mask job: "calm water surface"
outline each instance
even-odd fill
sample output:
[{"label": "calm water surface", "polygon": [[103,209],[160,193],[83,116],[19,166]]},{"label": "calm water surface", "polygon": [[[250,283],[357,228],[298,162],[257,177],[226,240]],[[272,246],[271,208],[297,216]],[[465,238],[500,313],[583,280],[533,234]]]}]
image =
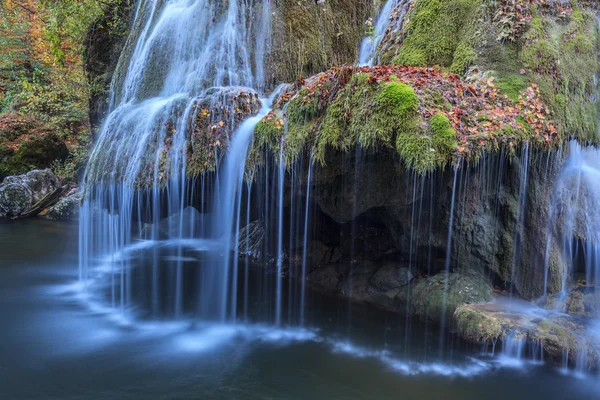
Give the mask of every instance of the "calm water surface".
[{"label": "calm water surface", "polygon": [[350,307],[343,301],[310,295],[310,328],[274,328],[264,324],[209,325],[196,321],[124,321],[108,307],[87,302],[77,281],[77,225],[37,220],[0,223],[0,399],[380,399],[528,399],[600,399],[600,378],[561,372],[555,368],[532,365],[514,360],[485,356],[449,336],[442,359],[437,358],[437,333],[414,322],[411,326],[409,343],[405,339],[404,318],[357,305]]}]

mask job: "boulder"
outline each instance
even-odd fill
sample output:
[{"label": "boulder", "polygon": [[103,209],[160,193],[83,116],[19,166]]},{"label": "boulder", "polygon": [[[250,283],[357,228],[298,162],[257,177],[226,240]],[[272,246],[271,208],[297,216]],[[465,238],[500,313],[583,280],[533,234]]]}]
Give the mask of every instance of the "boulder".
[{"label": "boulder", "polygon": [[0,188],[0,217],[16,217],[26,212],[30,208],[33,203],[33,193],[28,187],[15,183],[10,183],[8,184],[3,184]]},{"label": "boulder", "polygon": [[[595,332],[598,328],[597,320],[589,317],[573,316],[555,310],[549,311],[529,302],[515,299],[511,300],[505,299],[498,296],[490,304],[464,305],[457,308],[454,314],[454,319],[456,330],[461,337],[470,342],[478,344],[500,341],[500,342],[521,341],[524,348],[532,348],[543,349],[545,359],[551,359],[563,365],[567,363],[586,369],[595,369],[599,368],[600,338]],[[533,345],[525,347],[526,343]]]},{"label": "boulder", "polygon": [[76,187],[71,190],[53,206],[43,211],[40,215],[41,216],[47,219],[54,220],[72,220],[78,218],[79,214],[79,209],[82,196],[80,189]]},{"label": "boulder", "polygon": [[391,263],[383,266],[371,277],[370,282],[372,285],[381,291],[387,291],[399,288],[408,284],[414,278],[409,268],[404,267]]},{"label": "boulder", "polygon": [[162,240],[181,237],[188,238],[198,236],[202,228],[208,220],[208,215],[202,214],[194,207],[188,205],[181,213],[177,213],[163,219],[156,224],[147,224],[144,228],[141,235],[148,240],[152,238]]},{"label": "boulder", "polygon": [[407,311],[411,314],[423,320],[428,320],[438,324],[445,320],[450,321],[456,309],[466,304],[483,304],[492,300],[492,287],[488,282],[478,275],[452,273],[448,274],[447,281],[444,272],[427,278],[416,279],[401,287],[373,294],[367,301],[376,306],[391,311],[404,313]]},{"label": "boulder", "polygon": [[63,191],[60,181],[49,169],[44,170],[34,170],[23,175],[6,177],[0,187],[0,218],[11,218],[35,216],[40,213],[43,209],[53,205],[59,198]]}]

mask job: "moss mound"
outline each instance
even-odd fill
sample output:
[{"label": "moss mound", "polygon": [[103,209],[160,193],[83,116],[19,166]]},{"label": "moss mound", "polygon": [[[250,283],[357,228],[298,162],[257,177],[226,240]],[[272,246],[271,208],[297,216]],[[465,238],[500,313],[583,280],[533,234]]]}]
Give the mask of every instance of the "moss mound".
[{"label": "moss mound", "polygon": [[345,152],[357,146],[371,152],[384,150],[395,151],[407,167],[423,174],[461,159],[478,160],[482,149],[496,150],[503,146],[513,151],[525,141],[533,141],[540,146],[553,146],[561,141],[550,119],[548,108],[542,103],[536,86],[527,87],[527,98],[516,101],[501,94],[492,81],[465,82],[455,74],[442,72],[437,69],[393,66],[377,67],[346,67],[331,70],[304,81],[300,81],[280,98],[274,110],[257,125],[251,161],[259,163],[264,146],[278,154],[282,151],[283,161],[289,166],[303,154],[311,154],[320,164],[326,164],[326,152],[331,149]]}]

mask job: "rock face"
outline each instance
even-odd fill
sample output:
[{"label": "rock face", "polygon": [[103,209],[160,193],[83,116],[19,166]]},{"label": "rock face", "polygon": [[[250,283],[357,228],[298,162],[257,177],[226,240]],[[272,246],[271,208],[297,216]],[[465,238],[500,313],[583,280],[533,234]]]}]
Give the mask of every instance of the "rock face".
[{"label": "rock face", "polygon": [[273,33],[270,56],[270,61],[267,65],[268,85],[274,87],[282,82],[291,82],[299,76],[310,76],[334,66],[355,63],[358,58],[358,45],[364,36],[367,29],[365,22],[376,14],[372,2],[360,0],[330,0],[321,2],[288,0],[275,2],[276,8],[273,13],[272,28]]},{"label": "rock face", "polygon": [[60,196],[63,190],[62,186],[58,178],[53,174],[51,170],[48,169],[44,170],[34,170],[23,175],[6,177],[0,187],[0,218],[15,218],[36,215],[48,206],[53,204]]},{"label": "rock face", "polygon": [[0,217],[16,217],[26,212],[31,207],[33,199],[33,193],[28,187],[18,184],[10,183],[8,184],[3,184],[0,188]]}]

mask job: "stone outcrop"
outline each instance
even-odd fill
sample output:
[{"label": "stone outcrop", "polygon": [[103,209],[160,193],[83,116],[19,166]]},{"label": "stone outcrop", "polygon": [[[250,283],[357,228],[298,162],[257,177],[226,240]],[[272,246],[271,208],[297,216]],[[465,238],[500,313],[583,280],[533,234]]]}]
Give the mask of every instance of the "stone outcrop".
[{"label": "stone outcrop", "polygon": [[458,307],[454,315],[455,326],[459,334],[467,340],[477,344],[488,343],[499,341],[520,341],[527,344],[533,343],[544,352],[545,356],[551,358],[558,363],[569,363],[583,369],[596,369],[600,367],[600,338],[594,333],[597,328],[598,320],[590,318],[574,317],[555,311],[550,311],[540,308],[533,304],[514,299],[512,300],[497,298],[495,302],[483,305],[467,305]]},{"label": "stone outcrop", "polygon": [[47,207],[51,206],[59,199],[62,194],[64,189],[59,180],[49,169],[44,170],[34,170],[23,175],[6,177],[0,186],[0,218],[18,218],[34,216],[38,214]]}]

